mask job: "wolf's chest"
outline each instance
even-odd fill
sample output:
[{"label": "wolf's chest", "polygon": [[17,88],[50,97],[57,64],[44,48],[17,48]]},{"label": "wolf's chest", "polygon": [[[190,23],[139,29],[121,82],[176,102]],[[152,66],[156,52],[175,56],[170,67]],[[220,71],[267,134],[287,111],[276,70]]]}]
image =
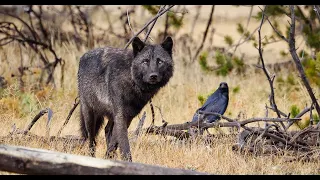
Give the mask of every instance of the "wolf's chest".
[{"label": "wolf's chest", "polygon": [[149,94],[140,94],[132,93],[130,99],[126,99],[128,100],[126,104],[126,112],[127,110],[128,114],[129,112],[131,117],[135,117],[136,115],[140,113],[140,112],[143,108],[148,102],[151,98],[152,96]]}]

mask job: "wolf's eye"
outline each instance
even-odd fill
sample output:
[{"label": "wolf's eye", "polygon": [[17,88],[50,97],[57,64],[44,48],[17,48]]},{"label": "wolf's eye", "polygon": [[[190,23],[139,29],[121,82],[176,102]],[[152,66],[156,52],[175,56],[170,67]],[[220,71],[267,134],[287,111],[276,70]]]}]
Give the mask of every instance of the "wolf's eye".
[{"label": "wolf's eye", "polygon": [[149,60],[147,59],[145,59],[141,62],[144,64],[148,64]]},{"label": "wolf's eye", "polygon": [[157,61],[158,64],[162,64],[164,62],[158,58]]}]

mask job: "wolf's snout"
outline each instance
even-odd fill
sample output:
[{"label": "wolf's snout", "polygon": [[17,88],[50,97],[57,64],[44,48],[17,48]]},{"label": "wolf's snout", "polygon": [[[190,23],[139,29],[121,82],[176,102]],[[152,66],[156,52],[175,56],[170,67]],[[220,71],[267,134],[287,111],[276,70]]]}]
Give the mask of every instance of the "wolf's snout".
[{"label": "wolf's snout", "polygon": [[152,80],[156,80],[158,78],[158,74],[157,73],[154,73],[150,74],[149,78]]},{"label": "wolf's snout", "polygon": [[149,76],[149,81],[152,82],[157,82],[158,78],[158,74],[156,73],[151,73]]}]

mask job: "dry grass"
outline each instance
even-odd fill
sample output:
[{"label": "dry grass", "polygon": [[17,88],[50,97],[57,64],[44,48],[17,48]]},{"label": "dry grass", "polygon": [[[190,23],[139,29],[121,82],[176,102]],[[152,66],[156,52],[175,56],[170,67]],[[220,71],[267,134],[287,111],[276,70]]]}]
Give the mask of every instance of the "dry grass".
[{"label": "dry grass", "polygon": [[[133,160],[137,162],[159,165],[170,167],[190,169],[215,174],[320,174],[320,162],[306,163],[300,162],[284,163],[284,156],[263,156],[241,155],[230,149],[236,138],[220,135],[209,145],[202,142],[186,142],[173,140],[151,135],[143,135],[135,141],[130,141]],[[221,81],[228,82],[230,89],[230,101],[225,116],[235,117],[241,112],[245,113],[247,118],[265,116],[265,105],[268,101],[269,87],[265,76],[261,73],[253,74],[253,69],[248,71],[245,77],[234,73],[226,77],[220,77],[202,72],[198,64],[186,67],[183,63],[182,58],[187,58],[184,52],[179,46],[179,42],[175,42],[175,49],[174,53],[175,69],[174,75],[167,86],[158,93],[153,100],[153,104],[161,108],[165,120],[171,124],[188,122],[199,105],[197,98],[198,94],[207,94],[216,88]],[[51,108],[54,112],[51,126],[51,135],[55,135],[64,122],[77,94],[77,84],[76,77],[79,57],[88,49],[84,46],[81,51],[76,50],[75,44],[66,44],[57,48],[58,54],[66,60],[66,74],[64,84],[64,89],[48,87],[40,92],[30,89],[22,96],[18,90],[18,80],[10,77],[10,73],[17,71],[17,67],[20,59],[19,48],[14,43],[0,50],[1,72],[9,81],[10,85],[4,92],[9,98],[0,99],[0,136],[6,136],[14,123],[20,128],[24,128],[39,111],[47,107]],[[234,7],[222,7],[216,6],[217,12],[213,25],[220,34],[231,34],[237,42],[239,36],[236,32],[235,22],[245,22],[250,8],[240,8],[238,19],[225,15],[238,14]],[[301,83],[296,86],[301,90],[293,90],[287,91],[276,83],[276,100],[279,109],[288,112],[291,105],[295,104],[302,108],[311,101]],[[83,148],[78,147],[74,149],[67,147],[63,148],[58,142],[44,143],[33,139],[24,141],[12,139],[0,143],[48,149],[58,151],[77,154],[86,154],[87,146]],[[79,108],[77,108],[69,123],[63,131],[61,135],[79,135]],[[266,51],[264,60],[269,63],[276,62],[279,50],[288,48],[282,43],[276,43],[270,47],[271,51]],[[41,136],[45,136],[46,117],[44,116],[36,124],[30,132]],[[106,149],[105,145],[104,132],[102,131],[98,134],[97,157],[102,158]],[[238,50],[247,54],[256,56],[259,52],[249,44],[245,44]],[[198,22],[195,32],[195,37],[201,37],[207,20],[203,19]],[[140,112],[147,111],[146,127],[151,121],[151,116],[149,104]],[[215,34],[214,39],[214,45],[224,46],[223,38]],[[155,33],[162,29],[163,19],[161,19],[150,36],[155,37]],[[131,132],[137,127],[138,117],[136,117],[129,128]],[[155,109],[156,113],[156,125],[161,125],[161,120],[159,111]],[[253,18],[249,29],[253,29],[259,25]],[[188,19],[187,19],[182,31],[189,32]],[[271,32],[269,25],[264,25],[263,33]],[[125,45],[111,42],[107,45],[122,47]],[[232,91],[237,86],[241,88],[237,94]],[[228,128],[222,128],[223,133],[229,133]],[[314,88],[317,97],[319,97],[319,90]],[[268,116],[276,116],[271,111]],[[211,132],[219,134],[219,131],[211,130]],[[59,67],[56,74],[58,80],[59,74]],[[0,172],[0,174],[11,174],[6,172]],[[25,54],[26,59],[31,54]],[[101,18],[96,20],[103,22]],[[284,76],[288,73],[282,72]],[[219,21],[220,17],[224,21]],[[201,14],[205,15],[206,11]]]}]

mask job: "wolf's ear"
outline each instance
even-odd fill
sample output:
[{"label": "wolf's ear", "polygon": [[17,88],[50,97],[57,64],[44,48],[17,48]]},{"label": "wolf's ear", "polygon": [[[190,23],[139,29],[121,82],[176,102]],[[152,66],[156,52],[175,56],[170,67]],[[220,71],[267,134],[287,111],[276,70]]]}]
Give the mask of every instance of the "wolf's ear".
[{"label": "wolf's ear", "polygon": [[172,39],[170,36],[166,38],[161,44],[162,47],[171,55],[172,55],[172,51],[173,43]]},{"label": "wolf's ear", "polygon": [[139,52],[143,49],[145,45],[144,42],[143,42],[138,38],[140,37],[135,37],[133,40],[132,44],[134,56],[134,58],[137,54]]}]

